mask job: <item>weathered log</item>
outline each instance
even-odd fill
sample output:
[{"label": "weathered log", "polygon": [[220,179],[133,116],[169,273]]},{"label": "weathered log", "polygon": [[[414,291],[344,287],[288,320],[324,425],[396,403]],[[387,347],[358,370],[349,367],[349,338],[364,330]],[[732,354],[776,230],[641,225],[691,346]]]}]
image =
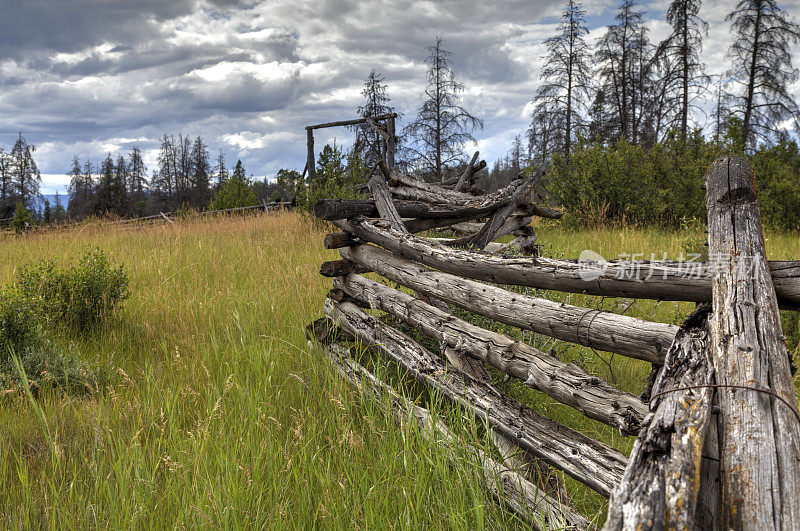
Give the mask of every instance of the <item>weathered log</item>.
[{"label": "weathered log", "polygon": [[[315,202],[313,209],[314,213],[317,218],[325,220],[348,219],[358,216],[378,217],[378,210],[373,200],[350,199],[323,199]],[[426,203],[418,202],[396,201],[395,205],[400,215],[404,217],[450,217],[454,215],[452,210],[447,210],[439,215],[431,214],[432,207]]]},{"label": "weathered log", "polygon": [[790,360],[782,330],[775,292],[765,257],[766,253],[753,173],[746,161],[736,157],[726,157],[716,160],[705,176],[709,253],[720,265],[713,279],[713,298],[714,312],[710,338],[718,383],[719,427],[722,491],[721,520],[725,528],[746,529],[800,529],[800,423],[797,417],[797,400],[792,378]]},{"label": "weathered log", "polygon": [[[362,118],[318,124],[306,126],[305,129],[309,130],[332,127],[357,125],[362,124],[367,122],[367,118]],[[396,118],[399,116],[395,113],[390,113],[371,117],[374,120],[388,120]]]},{"label": "weathered log", "polygon": [[333,288],[327,293],[328,298],[336,302],[349,302],[354,304],[362,308],[367,309],[371,308],[369,304],[361,300],[355,298],[346,293],[345,291],[339,288]]},{"label": "weathered log", "polygon": [[387,119],[387,129],[390,138],[387,142],[387,163],[390,169],[395,166],[396,144],[396,139],[395,118],[394,116]]},{"label": "weathered log", "polygon": [[313,183],[315,180],[316,175],[315,168],[315,159],[313,130],[307,127],[307,161],[306,165],[308,172],[309,177],[308,180]]},{"label": "weathered log", "polygon": [[[464,181],[467,183],[474,183],[476,179],[475,175],[479,172],[487,167],[486,160],[479,160],[473,167],[472,175]],[[454,176],[442,181],[439,185],[447,189],[453,189],[453,188],[460,178],[460,176]]]},{"label": "weathered log", "polygon": [[575,306],[511,292],[501,288],[433,270],[394,255],[375,246],[361,244],[339,250],[343,257],[402,285],[498,321],[566,341],[655,363],[662,363],[679,327],[599,310]]},{"label": "weathered log", "polygon": [[453,243],[457,246],[464,246],[476,250],[481,250],[485,248],[488,243],[496,238],[498,232],[512,213],[523,200],[528,196],[535,186],[539,183],[546,173],[548,168],[544,165],[540,165],[535,171],[533,175],[524,180],[515,191],[508,202],[494,213],[478,233],[470,237],[465,243]]},{"label": "weathered log", "polygon": [[713,395],[714,372],[708,341],[708,315],[711,307],[706,304],[690,316],[678,332],[668,353],[663,370],[653,390],[651,402],[651,411],[645,419],[645,425],[634,444],[623,479],[612,494],[605,530],[635,529],[639,530],[662,529],[666,526],[675,529],[697,529],[695,514],[702,481],[703,451],[706,433],[711,417],[711,406]]},{"label": "weathered log", "polygon": [[[478,234],[484,226],[484,224],[469,222],[464,222],[452,225],[452,230],[457,234],[464,234],[468,237],[463,237],[456,240],[451,240],[447,245],[457,246],[465,244],[469,241],[470,236]],[[495,238],[499,238],[510,234],[523,227],[529,226],[532,220],[530,216],[514,216],[508,218],[502,226],[496,231]]]},{"label": "weathered log", "polygon": [[[503,284],[527,286],[543,289],[604,296],[699,302],[711,301],[711,280],[714,270],[718,267],[716,263],[657,261],[583,262],[572,260],[544,258],[505,257],[456,249],[414,235],[404,235],[366,219],[358,219],[350,221],[335,221],[337,226],[364,241],[374,243],[400,256],[446,272],[469,278]],[[800,262],[776,262],[768,263],[774,277],[775,288],[781,308],[796,309],[800,304]]]},{"label": "weathered log", "polygon": [[453,434],[447,425],[432,415],[426,408],[416,405],[398,393],[353,359],[348,348],[338,343],[322,346],[335,371],[364,397],[371,400],[386,413],[394,417],[398,425],[405,426],[412,420],[426,439],[433,442],[442,441],[451,463],[457,467],[464,463],[464,454],[455,454],[455,449],[466,450],[467,456],[472,457],[481,469],[489,492],[496,500],[509,505],[514,512],[535,529],[542,531],[555,528],[588,529],[592,527],[591,523],[577,511],[548,495],[511,468],[494,460],[480,448],[467,444]]},{"label": "weathered log", "polygon": [[394,196],[401,199],[426,202],[432,204],[456,206],[477,206],[488,203],[495,204],[497,208],[507,203],[516,191],[523,179],[516,179],[507,186],[485,196],[475,197],[469,194],[445,189],[438,185],[427,183],[417,178],[394,171],[389,182]]},{"label": "weathered log", "polygon": [[348,232],[338,232],[334,233],[330,233],[326,235],[323,241],[323,246],[327,249],[336,249],[352,245],[359,242],[359,240],[352,237]]},{"label": "weathered log", "polygon": [[320,267],[320,275],[327,277],[333,277],[344,276],[350,273],[361,273],[368,272],[369,270],[353,263],[347,260],[335,260],[331,261],[327,261],[322,263]]},{"label": "weathered log", "polygon": [[455,317],[409,295],[358,275],[350,275],[345,278],[334,279],[334,285],[354,297],[395,316],[447,346],[487,363],[562,403],[574,408],[586,416],[617,428],[628,434],[636,434],[647,411],[646,407],[637,397],[614,388],[600,378],[589,375],[575,365],[566,363],[523,342],[516,341],[504,335],[489,331]]},{"label": "weathered log", "polygon": [[324,311],[336,324],[366,343],[378,348],[416,379],[426,384],[487,423],[490,427],[512,439],[517,445],[605,496],[609,496],[612,489],[621,479],[626,463],[625,456],[611,447],[547,418],[515,400],[499,393],[494,387],[448,370],[443,360],[429,352],[407,336],[364,312],[354,305],[346,303],[338,304],[326,299]]},{"label": "weathered log", "polygon": [[[545,493],[554,495],[562,503],[567,503],[569,499],[565,487],[557,475],[552,473],[551,467],[518,447],[509,439],[501,434],[494,432],[489,432],[488,436],[500,455],[503,463],[531,481],[538,481]],[[440,348],[450,367],[477,380],[491,384],[491,375],[480,360],[469,356],[461,350],[457,350],[443,341]],[[354,302],[359,300],[351,297]]]},{"label": "weathered log", "polygon": [[365,117],[366,124],[368,125],[382,137],[385,141],[390,142],[391,138],[387,129],[376,122],[376,120],[370,117]]},{"label": "weathered log", "polygon": [[479,156],[479,151],[476,151],[468,164],[466,168],[455,184],[453,190],[457,192],[461,190],[467,180],[469,180],[473,174],[475,170],[475,165],[477,160]]},{"label": "weathered log", "polygon": [[408,232],[393,202],[388,186],[384,177],[380,175],[374,175],[368,180],[368,185],[375,201],[376,207],[381,218],[388,222],[391,227],[400,232],[406,233]]}]

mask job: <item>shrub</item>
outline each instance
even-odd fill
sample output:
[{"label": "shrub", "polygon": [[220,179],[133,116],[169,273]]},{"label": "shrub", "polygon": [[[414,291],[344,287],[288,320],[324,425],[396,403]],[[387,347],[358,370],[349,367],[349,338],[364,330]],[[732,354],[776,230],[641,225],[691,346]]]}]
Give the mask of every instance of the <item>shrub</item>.
[{"label": "shrub", "polygon": [[30,227],[33,223],[33,219],[30,212],[22,201],[18,201],[16,205],[15,213],[10,226],[18,233],[23,231]]},{"label": "shrub", "polygon": [[17,288],[22,295],[37,303],[43,317],[48,323],[59,322],[79,331],[86,331],[114,312],[129,295],[129,280],[121,265],[113,267],[106,255],[99,247],[85,252],[79,260],[67,269],[59,269],[52,260],[44,260],[33,266],[21,269],[18,277]]},{"label": "shrub", "polygon": [[10,351],[21,351],[34,345],[37,341],[39,336],[40,320],[35,303],[30,298],[23,295],[19,290],[11,289],[0,293],[0,364],[4,363]]}]

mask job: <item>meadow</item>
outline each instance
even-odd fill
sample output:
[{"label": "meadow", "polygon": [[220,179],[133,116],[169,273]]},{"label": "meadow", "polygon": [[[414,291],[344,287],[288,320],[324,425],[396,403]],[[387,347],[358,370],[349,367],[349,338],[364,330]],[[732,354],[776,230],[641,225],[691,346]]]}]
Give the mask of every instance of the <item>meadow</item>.
[{"label": "meadow", "polygon": [[[0,525],[8,527],[320,527],[357,528],[391,527],[474,528],[516,527],[521,522],[485,494],[481,479],[471,466],[454,466],[449,449],[429,442],[412,428],[402,428],[333,375],[322,355],[306,344],[304,326],[319,316],[330,281],[318,275],[319,264],[338,255],[321,247],[327,227],[297,213],[284,212],[253,216],[181,221],[176,224],[142,228],[112,228],[89,224],[65,232],[0,238],[0,287],[13,281],[19,266],[52,257],[63,263],[96,245],[106,250],[131,276],[131,296],[120,313],[97,330],[82,335],[66,332],[51,337],[58,347],[115,375],[110,386],[91,396],[70,396],[54,391],[32,400],[19,392],[6,392],[0,402]],[[610,258],[625,253],[651,252],[677,259],[690,238],[702,237],[701,233],[610,227],[568,232],[555,223],[542,223],[537,232],[547,254],[574,258],[586,248]],[[529,336],[529,340],[638,395],[651,368],[646,363]],[[627,452],[634,440],[497,375],[497,385],[550,416]],[[536,292],[542,296],[677,324],[692,310],[692,304],[614,299]],[[602,522],[606,501],[571,480],[565,480],[577,508]],[[795,234],[769,234],[767,244],[771,259],[800,258],[800,241]],[[435,410],[452,422],[463,439],[480,445],[481,427],[435,401]],[[388,369],[387,377],[404,385],[410,394],[419,390]]]}]

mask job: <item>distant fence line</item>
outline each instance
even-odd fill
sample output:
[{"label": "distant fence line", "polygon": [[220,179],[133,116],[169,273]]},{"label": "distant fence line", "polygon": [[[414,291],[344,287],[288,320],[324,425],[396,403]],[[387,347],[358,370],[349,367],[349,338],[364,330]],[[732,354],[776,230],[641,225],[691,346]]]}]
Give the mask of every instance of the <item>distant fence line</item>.
[{"label": "distant fence line", "polygon": [[[222,215],[257,210],[262,210],[266,212],[291,208],[291,202],[262,202],[261,204],[249,206],[209,211],[186,211],[182,210],[163,212],[149,216],[116,220],[105,220],[97,218],[102,225],[121,226],[148,225],[160,223],[172,223],[174,218],[190,215],[194,217],[201,217],[213,215]],[[78,221],[68,220],[64,222],[55,222],[44,225],[33,225],[28,227],[25,232],[40,232],[67,229],[84,223],[85,220]],[[2,218],[0,222],[1,233],[8,233],[13,232],[8,227],[13,218]]]}]

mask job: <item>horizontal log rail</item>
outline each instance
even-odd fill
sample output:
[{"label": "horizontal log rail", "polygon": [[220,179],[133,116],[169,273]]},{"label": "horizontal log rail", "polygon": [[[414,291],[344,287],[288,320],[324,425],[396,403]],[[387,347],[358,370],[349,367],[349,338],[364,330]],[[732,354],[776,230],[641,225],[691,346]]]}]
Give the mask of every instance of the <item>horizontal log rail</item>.
[{"label": "horizontal log rail", "polygon": [[515,400],[500,393],[491,385],[473,379],[469,376],[449,371],[444,359],[432,354],[406,335],[349,303],[336,303],[326,299],[324,310],[325,315],[341,328],[384,353],[417,380],[424,383],[484,421],[492,428],[512,440],[521,448],[559,469],[607,498],[620,481],[626,465],[626,457],[613,448],[543,416]]},{"label": "horizontal log rail", "polygon": [[626,434],[637,434],[647,410],[646,405],[637,397],[614,388],[600,378],[588,374],[575,365],[566,363],[527,344],[469,323],[407,294],[358,275],[334,279],[334,285],[352,297],[397,317],[435,339],[442,345],[484,362],[542,392],[588,417],[616,428]]},{"label": "horizontal log rail", "polygon": [[417,263],[401,258],[375,246],[361,244],[339,250],[343,258],[425,295],[445,301],[470,311],[507,324],[599,350],[614,352],[660,365],[676,334],[678,327],[584,307],[580,307],[511,292],[498,287],[427,268]]},{"label": "horizontal log rail", "polygon": [[[306,130],[312,130],[331,127],[344,126],[358,125],[367,123],[367,118],[359,118],[357,119],[339,121],[310,125],[305,127]],[[399,117],[396,113],[390,113],[371,117],[371,120],[376,121],[390,119]]]},{"label": "horizontal log rail", "polygon": [[463,466],[464,460],[463,455],[454,453],[457,448],[472,456],[482,471],[487,489],[498,502],[507,502],[514,512],[534,528],[541,531],[557,528],[590,529],[592,524],[575,509],[544,492],[516,471],[495,460],[479,447],[473,446],[458,438],[448,427],[425,408],[415,404],[398,393],[351,357],[349,348],[339,342],[321,346],[335,371],[364,397],[374,403],[387,414],[394,417],[398,424],[405,427],[410,422],[416,425],[426,440],[433,442],[442,441],[450,461],[455,466]]},{"label": "horizontal log rail", "polygon": [[[402,257],[445,272],[473,279],[502,284],[526,286],[543,289],[602,296],[697,302],[711,301],[713,276],[719,264],[699,262],[649,261],[584,262],[540,257],[509,257],[459,250],[418,236],[402,234],[387,228],[379,221],[355,219],[334,221],[335,225],[365,242],[373,243]],[[800,309],[800,261],[770,261],[768,265],[781,309]]]}]

